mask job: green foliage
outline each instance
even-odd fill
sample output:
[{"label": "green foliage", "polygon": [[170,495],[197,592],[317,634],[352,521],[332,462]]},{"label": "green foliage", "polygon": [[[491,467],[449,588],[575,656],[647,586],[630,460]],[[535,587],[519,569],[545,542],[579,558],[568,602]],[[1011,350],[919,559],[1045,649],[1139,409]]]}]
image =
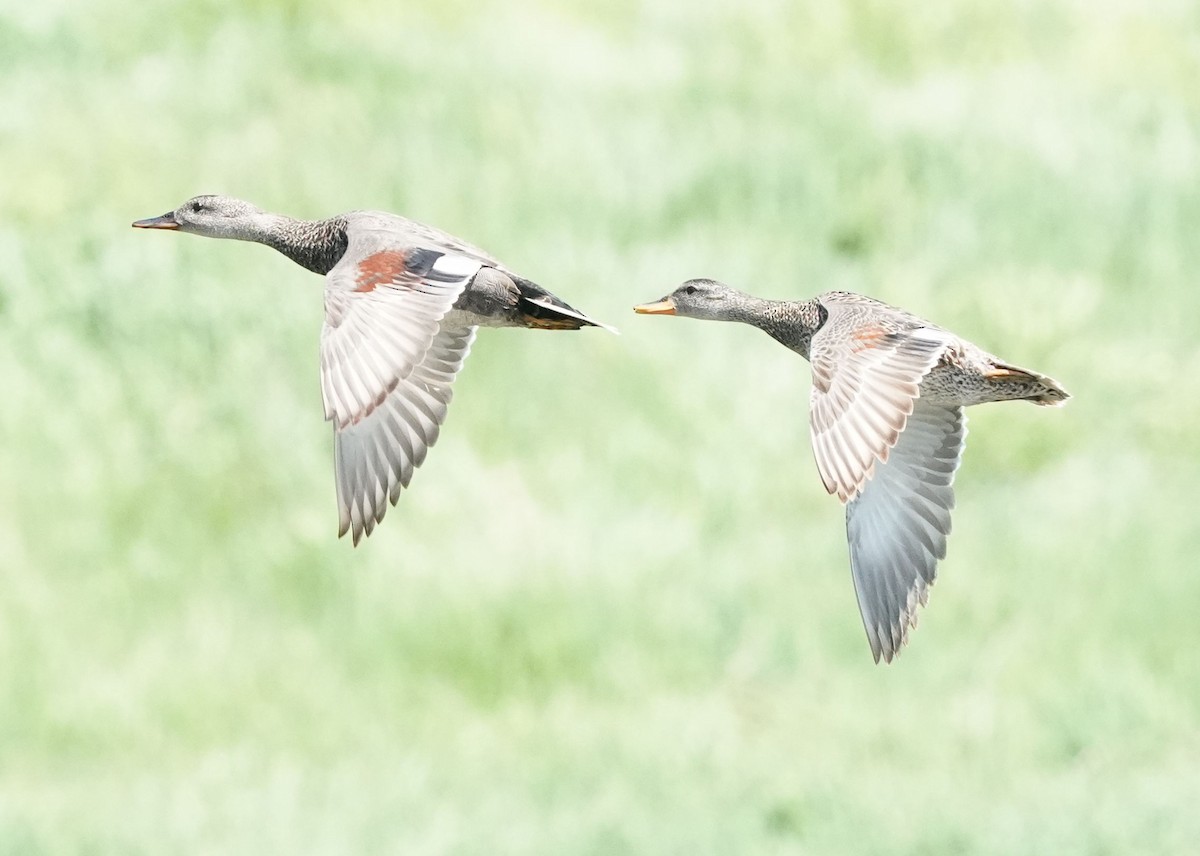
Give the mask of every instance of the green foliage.
[{"label": "green foliage", "polygon": [[[365,3],[0,0],[0,359],[5,367],[0,456],[0,853],[1191,853],[1200,837],[1200,659],[1194,654],[1200,530],[1195,524],[1200,227],[1200,18],[1188,4],[891,2],[688,4]],[[1013,361],[1054,375],[1077,397],[1062,411],[1007,404],[974,410],[949,557],[912,645],[892,667],[874,667],[856,614],[838,505],[822,493],[806,442],[807,365],[745,327],[634,317],[628,309],[695,275],[716,276],[768,297],[804,297],[833,286],[864,291],[927,316]],[[336,540],[330,439],[315,378],[321,282],[267,249],[128,229],[199,192],[227,192],[302,217],[367,207],[399,211],[468,237],[625,335],[484,331],[463,375],[442,441],[379,532],[357,550]]]}]

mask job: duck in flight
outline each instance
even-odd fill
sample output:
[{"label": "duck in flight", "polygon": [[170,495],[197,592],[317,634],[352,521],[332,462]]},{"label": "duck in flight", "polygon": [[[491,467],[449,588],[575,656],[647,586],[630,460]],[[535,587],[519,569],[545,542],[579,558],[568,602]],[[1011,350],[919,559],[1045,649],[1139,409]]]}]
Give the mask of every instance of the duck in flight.
[{"label": "duck in flight", "polygon": [[850,292],[828,292],[806,301],[776,301],[757,298],[710,279],[689,280],[662,300],[634,307],[637,313],[742,322],[757,327],[811,362],[810,435],[818,471],[826,490],[845,504],[851,569],[860,610],[874,659],[890,662],[904,644],[935,578],[938,560],[944,558],[954,504],[953,481],[964,447],[966,406],[995,401],[1024,400],[1040,405],[1060,406],[1069,396],[1052,378],[1004,362],[971,343],[902,309]]},{"label": "duck in flight", "polygon": [[326,418],[335,430],[335,470],[340,536],[350,532],[355,545],[382,520],[389,504],[394,504],[437,439],[452,395],[452,384],[468,354],[478,327],[517,327],[571,331],[587,326],[604,327],[536,284],[514,273],[487,253],[438,229],[387,212],[355,211],[322,220],[306,221],[264,211],[247,202],[226,196],[200,195],[162,216],[133,222],[135,228],[167,230],[267,244],[308,270],[325,276],[325,320],[320,339],[321,388]]}]

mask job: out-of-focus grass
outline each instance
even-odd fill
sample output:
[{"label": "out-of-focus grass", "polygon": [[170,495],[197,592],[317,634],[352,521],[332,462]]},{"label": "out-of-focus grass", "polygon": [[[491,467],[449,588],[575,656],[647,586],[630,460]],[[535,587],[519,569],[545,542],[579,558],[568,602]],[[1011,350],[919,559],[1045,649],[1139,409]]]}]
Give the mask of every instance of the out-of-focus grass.
[{"label": "out-of-focus grass", "polygon": [[[9,3],[0,6],[0,359],[4,366],[0,465],[0,852],[713,853],[1190,853],[1200,838],[1200,658],[1195,657],[1197,422],[1200,117],[1200,18],[1186,3],[742,3],[728,9],[690,4],[352,4],[175,2]],[[703,273],[779,298],[848,287],[908,306],[1014,361],[1056,375],[1077,397],[1061,412],[1015,405],[974,410],[950,555],[913,644],[892,668],[872,667],[848,577],[840,509],[822,493],[806,442],[807,365],[759,334],[730,326],[634,318],[627,307]],[[484,332],[464,373],[444,437],[384,527],[359,550],[336,540],[329,439],[315,379],[321,281],[265,249],[127,229],[199,192],[228,192],[303,217],[367,206],[399,211],[463,234],[626,335]]]}]

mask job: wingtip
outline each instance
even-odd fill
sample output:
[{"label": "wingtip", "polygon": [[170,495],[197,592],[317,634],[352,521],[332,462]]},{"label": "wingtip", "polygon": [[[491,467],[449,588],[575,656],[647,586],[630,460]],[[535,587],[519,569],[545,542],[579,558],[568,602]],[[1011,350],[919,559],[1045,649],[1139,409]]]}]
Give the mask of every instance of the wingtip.
[{"label": "wingtip", "polygon": [[875,665],[883,664],[890,665],[899,654],[908,641],[908,624],[889,627],[876,625],[874,634],[867,628],[868,640]]},{"label": "wingtip", "polygon": [[352,546],[357,547],[363,536],[364,527],[357,522],[353,520],[349,514],[344,513],[339,519],[338,534],[339,539],[344,538],[348,533],[351,536]]}]

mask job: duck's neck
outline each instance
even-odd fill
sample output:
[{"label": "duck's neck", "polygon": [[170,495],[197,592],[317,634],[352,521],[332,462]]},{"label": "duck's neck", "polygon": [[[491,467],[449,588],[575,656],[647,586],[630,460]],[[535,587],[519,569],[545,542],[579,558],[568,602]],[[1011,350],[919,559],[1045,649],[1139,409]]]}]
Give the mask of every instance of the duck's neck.
[{"label": "duck's neck", "polygon": [[823,321],[823,315],[820,305],[816,300],[804,301],[773,301],[747,295],[730,314],[730,320],[749,324],[762,330],[784,345],[808,359],[812,337]]},{"label": "duck's neck", "polygon": [[346,220],[342,217],[313,221],[298,220],[283,215],[263,213],[244,234],[236,237],[265,244],[275,249],[306,269],[322,275],[328,273],[342,257],[347,247]]}]

